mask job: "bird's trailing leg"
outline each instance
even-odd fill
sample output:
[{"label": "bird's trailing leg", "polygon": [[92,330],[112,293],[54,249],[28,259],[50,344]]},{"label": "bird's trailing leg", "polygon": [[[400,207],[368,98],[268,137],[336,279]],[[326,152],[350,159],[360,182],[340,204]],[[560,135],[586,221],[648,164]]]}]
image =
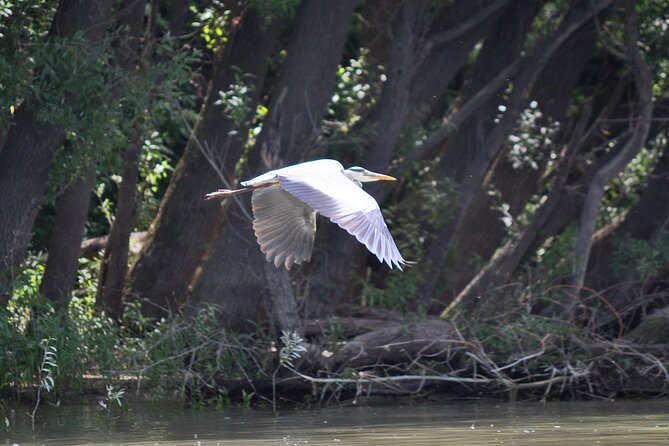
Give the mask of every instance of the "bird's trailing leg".
[{"label": "bird's trailing leg", "polygon": [[218,198],[226,198],[230,196],[252,191],[258,189],[273,186],[279,183],[276,182],[270,182],[266,183],[263,183],[256,185],[241,188],[237,189],[219,189],[213,192],[206,194],[204,198],[208,200]]},{"label": "bird's trailing leg", "polygon": [[216,191],[206,194],[205,196],[207,200],[218,198],[224,198],[238,194],[247,192],[252,191],[255,187],[246,187],[238,189],[219,189]]}]

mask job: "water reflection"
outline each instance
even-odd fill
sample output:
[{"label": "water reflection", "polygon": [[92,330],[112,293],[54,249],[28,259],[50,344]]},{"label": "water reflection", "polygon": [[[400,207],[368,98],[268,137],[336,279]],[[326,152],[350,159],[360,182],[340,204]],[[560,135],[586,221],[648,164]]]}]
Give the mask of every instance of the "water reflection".
[{"label": "water reflection", "polygon": [[132,409],[114,420],[108,420],[106,414],[93,405],[44,409],[38,420],[35,432],[31,431],[30,420],[19,412],[12,421],[5,444],[111,444],[153,445],[158,444],[224,445],[454,445],[492,445],[537,444],[541,445],[586,444],[612,445],[617,444],[651,445],[669,444],[669,401],[618,401],[614,402],[575,402],[501,404],[461,402],[437,405],[429,404],[375,407],[349,407],[307,411],[299,410],[284,411],[276,417],[267,411],[230,411],[192,410],[153,404],[132,404]]}]

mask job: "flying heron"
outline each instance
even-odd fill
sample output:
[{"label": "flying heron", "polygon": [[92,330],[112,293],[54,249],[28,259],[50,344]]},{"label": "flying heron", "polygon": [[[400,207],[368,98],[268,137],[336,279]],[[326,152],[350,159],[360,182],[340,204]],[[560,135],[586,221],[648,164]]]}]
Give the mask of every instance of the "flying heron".
[{"label": "flying heron", "polygon": [[401,269],[404,261],[388,229],[376,200],[362,189],[362,183],[383,180],[396,180],[391,176],[373,172],[358,166],[345,169],[337,160],[321,159],[289,166],[271,171],[241,183],[241,189],[220,189],[206,195],[206,199],[223,198],[240,193],[252,191],[253,228],[261,250],[276,267],[283,265],[288,269],[311,258],[316,228],[316,213],[320,213],[350,233],[383,263]]}]

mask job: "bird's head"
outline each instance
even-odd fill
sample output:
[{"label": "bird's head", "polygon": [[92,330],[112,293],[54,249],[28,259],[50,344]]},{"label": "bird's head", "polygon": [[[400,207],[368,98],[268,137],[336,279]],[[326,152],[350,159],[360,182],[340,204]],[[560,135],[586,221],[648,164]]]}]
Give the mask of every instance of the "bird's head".
[{"label": "bird's head", "polygon": [[397,179],[391,176],[379,173],[373,172],[358,166],[347,168],[344,172],[347,177],[353,181],[358,183],[378,181],[394,181]]}]

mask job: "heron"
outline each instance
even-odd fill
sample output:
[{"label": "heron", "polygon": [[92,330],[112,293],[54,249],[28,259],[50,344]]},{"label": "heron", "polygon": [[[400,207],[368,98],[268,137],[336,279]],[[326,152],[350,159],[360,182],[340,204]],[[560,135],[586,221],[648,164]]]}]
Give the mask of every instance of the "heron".
[{"label": "heron", "polygon": [[406,262],[400,253],[393,238],[388,229],[377,201],[362,189],[362,183],[377,181],[395,181],[395,177],[374,172],[358,166],[345,169],[338,161],[330,159],[318,159],[273,170],[241,183],[241,189],[220,189],[206,195],[207,199],[224,198],[241,193],[252,192],[253,229],[262,253],[278,268],[282,265],[289,270],[295,264],[311,260],[316,229],[316,218],[317,212],[328,218],[352,235],[383,263],[401,270]]}]

